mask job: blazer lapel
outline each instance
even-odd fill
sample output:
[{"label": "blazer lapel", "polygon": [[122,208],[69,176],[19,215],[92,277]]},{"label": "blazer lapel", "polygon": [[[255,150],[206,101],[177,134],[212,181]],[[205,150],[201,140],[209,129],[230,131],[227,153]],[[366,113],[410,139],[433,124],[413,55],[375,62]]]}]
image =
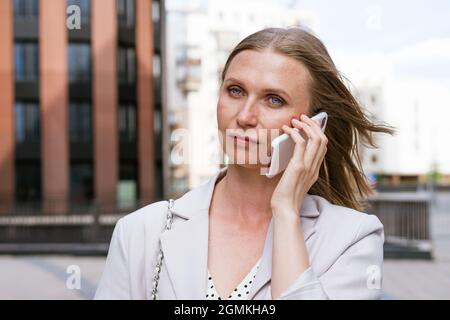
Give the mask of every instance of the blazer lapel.
[{"label": "blazer lapel", "polygon": [[[175,299],[196,300],[205,299],[207,279],[207,263],[209,228],[209,209],[216,182],[226,174],[226,167],[220,170],[213,178],[176,200],[172,211],[174,216],[172,229],[162,234],[160,238],[162,248],[164,255],[164,262],[175,293]],[[271,220],[266,237],[262,259],[251,290],[249,294],[249,300],[253,298],[264,285],[271,280],[272,260],[273,226],[273,221]],[[315,218],[319,215],[314,197],[307,194],[304,198],[300,212],[305,241],[314,233]]]},{"label": "blazer lapel", "polygon": [[[262,257],[259,268],[255,276],[248,298],[250,300],[271,280],[272,270],[272,256],[273,234],[273,218],[271,221],[267,233]],[[317,210],[317,206],[312,195],[306,194],[303,201],[302,206],[300,209],[302,228],[304,235],[305,243],[315,233],[314,226],[316,220],[315,218],[319,215],[319,211]]]},{"label": "blazer lapel", "polygon": [[204,299],[206,291],[207,271],[206,273],[208,245],[208,211],[203,209],[200,213],[195,215],[190,219],[181,224],[174,229],[164,233],[161,237],[161,243],[165,262],[170,279],[177,299],[192,300]]},{"label": "blazer lapel", "polygon": [[[174,216],[172,229],[162,234],[160,238],[166,267],[175,293],[175,299],[196,300],[205,299],[207,279],[207,262],[208,246],[209,224],[209,209],[215,184],[218,178],[225,174],[226,168],[223,168],[210,180],[176,200],[172,211]],[[181,223],[177,223],[176,219],[186,220]]]}]

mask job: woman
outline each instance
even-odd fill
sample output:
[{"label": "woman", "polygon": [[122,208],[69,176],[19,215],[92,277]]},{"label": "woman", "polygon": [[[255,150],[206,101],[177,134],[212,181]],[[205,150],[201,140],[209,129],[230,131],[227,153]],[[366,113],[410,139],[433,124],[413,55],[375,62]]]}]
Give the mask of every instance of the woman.
[{"label": "woman", "polygon": [[[374,216],[363,213],[362,199],[372,191],[362,171],[357,148],[361,137],[363,143],[373,146],[372,134],[376,132],[393,133],[390,128],[372,123],[344,84],[324,45],[312,34],[299,28],[268,28],[255,33],[242,40],[231,53],[223,69],[217,109],[218,129],[224,141],[222,145],[225,152],[230,144],[238,151],[230,156],[230,164],[205,183],[176,200],[173,207],[172,229],[162,233],[166,222],[167,202],[162,201],[151,204],[119,220],[114,230],[104,272],[96,293],[96,299],[150,299],[155,285],[159,299],[380,299],[384,236],[382,223]],[[252,147],[267,148],[276,135],[262,134],[275,128],[278,134],[287,133],[295,143],[294,153],[286,170],[269,180],[260,170],[267,165],[260,158],[251,164],[248,160],[255,155]],[[325,135],[310,117],[323,110],[329,115]],[[160,244],[164,254],[157,284],[153,282]],[[238,153],[245,156],[245,162],[235,161]],[[248,138],[245,143],[234,136]]]}]

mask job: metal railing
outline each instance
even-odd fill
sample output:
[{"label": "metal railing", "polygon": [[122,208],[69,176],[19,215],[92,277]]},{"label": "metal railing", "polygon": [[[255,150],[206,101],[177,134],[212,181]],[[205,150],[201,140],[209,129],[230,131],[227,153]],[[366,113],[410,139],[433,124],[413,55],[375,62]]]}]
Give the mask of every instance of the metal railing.
[{"label": "metal railing", "polygon": [[[91,203],[90,205],[76,206],[70,206],[67,214],[46,214],[42,211],[33,211],[37,206],[31,206],[28,211],[18,206],[7,215],[0,215],[0,244],[41,243],[79,243],[83,244],[96,243],[109,243],[115,223],[119,218],[144,206],[143,204],[120,209],[114,206],[109,207],[101,207]],[[384,225],[385,241],[385,257],[409,257],[432,258],[432,242],[430,228],[431,197],[429,193],[402,193],[379,193],[369,198],[366,212],[377,216]]]},{"label": "metal railing", "polygon": [[368,199],[369,207],[366,212],[376,215],[384,225],[385,241],[385,252],[387,257],[426,258],[432,258],[432,239],[430,229],[430,219],[432,196],[426,192],[396,192],[394,193],[379,193],[373,196]]},{"label": "metal railing", "polygon": [[[11,245],[31,245],[42,244],[36,251],[48,251],[46,247],[64,244],[75,244],[79,245],[94,244],[109,244],[115,224],[119,218],[149,204],[139,201],[128,206],[106,205],[101,206],[93,202],[77,203],[66,203],[59,201],[54,201],[43,203],[22,203],[18,205],[1,207],[0,222],[0,254],[3,248],[7,248],[7,252],[13,251]],[[102,247],[101,253],[105,253],[105,247]]]}]

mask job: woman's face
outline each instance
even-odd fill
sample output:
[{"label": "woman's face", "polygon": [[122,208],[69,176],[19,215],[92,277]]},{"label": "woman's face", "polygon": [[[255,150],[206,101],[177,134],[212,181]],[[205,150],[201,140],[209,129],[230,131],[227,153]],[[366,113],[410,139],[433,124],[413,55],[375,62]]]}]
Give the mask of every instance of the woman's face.
[{"label": "woman's face", "polygon": [[[307,68],[300,62],[291,57],[269,51],[244,50],[234,57],[229,66],[220,90],[217,108],[218,125],[223,150],[228,156],[231,162],[249,168],[267,167],[268,161],[262,157],[270,156],[271,141],[283,132],[281,128],[284,124],[292,127],[291,119],[308,113],[309,99],[308,85],[310,77]],[[249,137],[257,142],[244,142],[234,137],[235,135]]]}]

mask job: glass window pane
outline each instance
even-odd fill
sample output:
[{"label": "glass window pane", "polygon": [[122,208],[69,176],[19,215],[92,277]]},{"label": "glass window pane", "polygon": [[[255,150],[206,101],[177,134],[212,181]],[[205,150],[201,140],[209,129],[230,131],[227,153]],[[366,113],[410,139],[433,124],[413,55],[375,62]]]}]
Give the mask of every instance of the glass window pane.
[{"label": "glass window pane", "polygon": [[118,73],[119,83],[124,84],[134,84],[136,81],[136,62],[135,49],[126,47],[120,46],[118,50]]},{"label": "glass window pane", "polygon": [[118,52],[118,73],[119,83],[125,83],[126,75],[126,53],[125,48],[121,47],[119,47]]},{"label": "glass window pane", "polygon": [[135,105],[121,105],[119,108],[118,123],[119,133],[119,137],[121,142],[136,142],[136,109]]},{"label": "glass window pane", "polygon": [[129,48],[127,52],[127,60],[128,58],[127,65],[127,70],[128,74],[127,79],[129,84],[135,83],[135,52],[134,48]]},{"label": "glass window pane", "polygon": [[71,83],[76,82],[89,82],[91,78],[91,64],[90,49],[90,45],[85,43],[71,43],[68,48],[69,80]]},{"label": "glass window pane", "polygon": [[120,21],[121,18],[122,20],[125,15],[125,1],[123,0],[117,0],[116,4],[118,17],[119,17],[119,22],[123,23],[122,22],[124,21]]},{"label": "glass window pane", "polygon": [[26,107],[26,117],[27,125],[26,123],[27,131],[27,140],[30,142],[39,142],[40,136],[40,131],[39,110],[38,105],[34,104],[27,104]]},{"label": "glass window pane", "polygon": [[120,131],[124,131],[126,128],[126,108],[124,106],[120,106],[119,109],[119,119],[118,123],[119,129]]},{"label": "glass window pane", "polygon": [[18,42],[15,45],[15,76],[17,81],[36,81],[38,77],[38,48],[36,43]]},{"label": "glass window pane", "polygon": [[24,107],[22,103],[16,103],[15,108],[15,120],[16,138],[16,142],[20,143],[25,141],[25,111]]},{"label": "glass window pane", "polygon": [[134,0],[126,0],[127,2],[127,25],[128,27],[132,27],[134,26],[135,14],[135,4]]},{"label": "glass window pane", "polygon": [[121,27],[125,27],[130,28],[134,27],[135,21],[135,1],[133,0],[117,0],[117,11],[119,24]]},{"label": "glass window pane", "polygon": [[16,163],[16,199],[19,205],[26,205],[32,202],[36,202],[40,201],[41,197],[41,171],[39,163]]},{"label": "glass window pane", "polygon": [[37,15],[37,9],[38,3],[37,5],[37,0],[25,0],[25,15],[28,17],[36,17]]},{"label": "glass window pane", "polygon": [[20,81],[24,80],[24,60],[23,45],[20,43],[16,43],[15,46],[15,76],[16,80]]},{"label": "glass window pane", "polygon": [[38,14],[38,0],[14,0],[14,14],[16,18],[21,19],[27,19],[36,18]]},{"label": "glass window pane", "polygon": [[157,1],[152,1],[152,18],[153,22],[156,22],[160,20],[160,3]]},{"label": "glass window pane", "polygon": [[135,107],[131,105],[128,109],[128,135],[129,141],[135,141],[136,133],[136,111]]},{"label": "glass window pane", "polygon": [[37,45],[32,43],[28,43],[25,47],[25,69],[26,71],[25,80],[32,81],[37,80],[38,74],[37,69],[38,65],[37,56]]},{"label": "glass window pane", "polygon": [[32,142],[39,142],[40,138],[40,115],[39,105],[36,103],[29,103],[17,102],[15,106],[15,125],[16,141],[17,143]]},{"label": "glass window pane", "polygon": [[161,59],[159,54],[154,54],[153,59],[153,75],[156,79],[157,78],[161,76]]},{"label": "glass window pane", "polygon": [[92,199],[93,197],[93,172],[91,163],[72,163],[70,167],[70,193],[72,201],[82,203]]},{"label": "glass window pane", "polygon": [[81,105],[81,117],[80,121],[81,123],[82,141],[88,143],[91,141],[91,108],[89,104],[85,103]]},{"label": "glass window pane", "polygon": [[91,104],[87,102],[71,102],[69,106],[69,119],[70,141],[73,142],[77,142],[90,143],[92,140],[92,111]]},{"label": "glass window pane", "polygon": [[76,108],[75,104],[71,103],[70,102],[69,109],[69,127],[70,137],[70,141],[73,142],[77,141],[77,127],[76,129],[77,119]]},{"label": "glass window pane", "polygon": [[14,0],[14,11],[15,17],[19,17],[23,15],[24,7],[24,1],[22,0]]}]

